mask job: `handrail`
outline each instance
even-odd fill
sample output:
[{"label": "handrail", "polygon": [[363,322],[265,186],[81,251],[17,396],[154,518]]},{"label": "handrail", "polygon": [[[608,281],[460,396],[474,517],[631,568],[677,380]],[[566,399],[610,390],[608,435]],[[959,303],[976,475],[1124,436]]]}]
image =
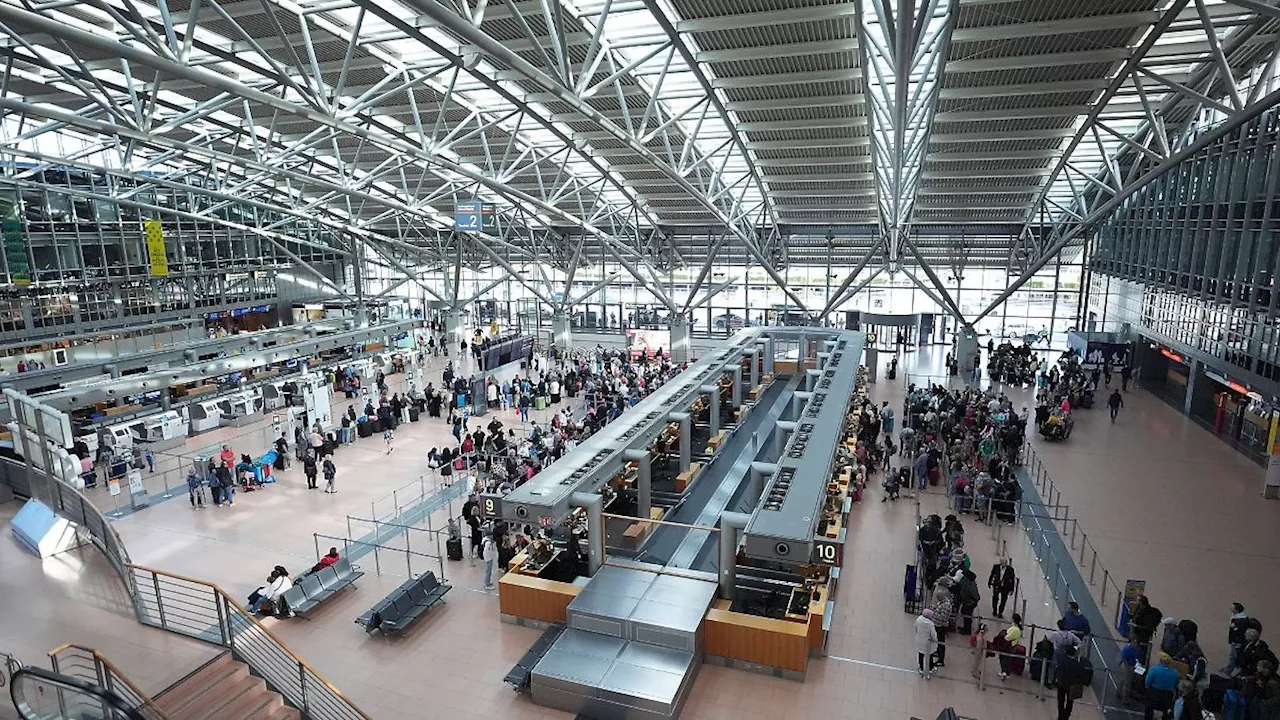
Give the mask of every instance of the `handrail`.
[{"label": "handrail", "polygon": [[[130,563],[127,567],[135,576],[138,593],[135,599],[140,619],[143,623],[226,647],[310,718],[317,720],[341,719],[372,720],[321,673],[291,650],[248,610],[216,584],[145,566]],[[282,655],[293,667],[282,673],[283,667],[264,654]],[[267,648],[255,647],[254,636],[267,638]],[[205,589],[210,595],[204,596],[190,594],[193,589]]]},{"label": "handrail", "polygon": [[[168,716],[156,707],[153,699],[135,684],[111,661],[95,649],[72,643],[68,643],[58,647],[48,653],[53,670],[58,673],[97,684],[115,694],[136,709],[143,710],[150,720],[169,720]],[[74,665],[67,667],[63,666],[80,661],[85,654],[93,662],[92,677],[82,677],[72,671],[80,668]]]},{"label": "handrail", "polygon": [[[24,720],[48,720],[65,717],[78,717],[86,702],[99,713],[103,720],[150,720],[147,716],[136,709],[129,707],[128,703],[117,695],[104,687],[73,677],[36,667],[28,666],[15,673],[10,691],[14,706]],[[38,684],[35,695],[41,703],[48,703],[55,706],[47,709],[42,704],[34,708],[27,700],[25,689],[30,681]],[[52,692],[47,692],[45,686],[51,686]]]},{"label": "handrail", "polygon": [[[1086,532],[1080,529],[1078,519],[1070,516],[1070,506],[1060,503],[1061,494],[1038,455],[1030,444],[1025,444],[1029,456],[1023,464],[1029,479],[1040,494],[1042,503],[1045,507],[1064,508],[1063,516],[1050,518],[1056,528],[1059,521],[1062,522],[1061,536],[1074,554],[1076,550],[1076,536],[1080,537],[1079,553],[1075,559],[1079,566],[1083,569],[1086,548],[1092,552],[1088,585],[1093,586],[1097,568],[1101,567],[1103,574],[1102,584],[1097,593],[1097,598],[1103,608],[1107,607],[1108,599],[1114,597],[1116,601],[1115,610],[1117,619],[1120,612],[1120,606],[1124,600],[1124,591],[1108,568],[1102,562],[1095,544],[1091,541]],[[1071,524],[1070,536],[1068,540],[1067,525],[1069,520]],[[1114,593],[1108,592],[1108,584],[1114,589]],[[1030,528],[1025,528],[1030,536]]]}]

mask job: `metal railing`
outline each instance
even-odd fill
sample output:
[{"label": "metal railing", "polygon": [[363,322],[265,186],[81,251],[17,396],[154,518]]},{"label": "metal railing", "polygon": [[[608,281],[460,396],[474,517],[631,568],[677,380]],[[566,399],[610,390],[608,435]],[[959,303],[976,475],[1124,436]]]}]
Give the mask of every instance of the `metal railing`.
[{"label": "metal railing", "polygon": [[[103,513],[76,488],[50,477],[40,469],[29,469],[23,464],[7,458],[0,458],[0,482],[7,484],[18,494],[48,499],[52,510],[74,523],[86,532],[91,542],[102,551],[112,568],[121,578],[132,596],[133,592],[130,575],[126,569],[131,561],[127,551],[115,530]],[[33,492],[33,485],[40,485],[39,492]]]},{"label": "metal railing", "polygon": [[[375,537],[380,537],[389,532],[394,532],[391,538],[399,537],[404,541],[404,547],[319,533],[312,533],[318,563],[322,554],[321,546],[342,547],[341,556],[351,560],[369,554],[373,554],[375,574],[379,576],[385,574],[400,574],[383,567],[386,562],[403,557],[405,564],[405,577],[416,577],[429,569],[423,565],[434,565],[437,577],[443,582],[446,578],[444,561],[440,545],[440,536],[446,530],[433,530],[384,522],[375,522]],[[416,546],[434,549],[434,554],[411,549],[413,533],[420,534]],[[365,521],[359,518],[349,518],[349,520]],[[419,563],[415,572],[414,559]]]},{"label": "metal railing", "polygon": [[[1029,537],[1038,559],[1044,562],[1040,551],[1046,548],[1050,532],[1057,532],[1067,545],[1083,577],[1085,567],[1089,570],[1086,580],[1089,586],[1097,588],[1096,596],[1102,608],[1106,608],[1110,602],[1118,619],[1125,592],[1102,562],[1096,546],[1079,526],[1078,519],[1071,516],[1070,506],[1061,503],[1061,494],[1032,446],[1028,444],[1024,447],[1026,453],[1024,467],[1045,508],[1054,511],[1048,515],[1021,513],[1021,523]],[[1051,574],[1046,567],[1047,577],[1061,574],[1055,562],[1055,570]],[[1101,571],[1101,585],[1098,584],[1098,572]],[[1055,590],[1054,598],[1060,597]],[[1044,527],[1047,522],[1051,527]]]},{"label": "metal railing", "polygon": [[152,699],[132,682],[109,660],[94,649],[74,644],[65,644],[48,653],[53,671],[59,674],[91,683],[112,693],[147,720],[168,720],[168,716],[158,709]]},{"label": "metal railing", "polygon": [[[1046,686],[1046,678],[1052,678],[1052,663],[1050,658],[1043,658],[1036,663],[1033,650],[1052,630],[1025,621],[1021,627],[1022,636],[1019,642],[1022,652],[999,651],[989,645],[1008,622],[975,614],[972,621],[973,630],[985,625],[988,632],[979,641],[957,631],[949,634],[948,639],[955,637],[959,642],[945,642],[947,664],[936,670],[938,677],[977,686],[982,691],[993,685],[1001,691],[1030,695],[1042,700],[1055,693],[1054,689]],[[1075,704],[1096,708],[1105,713],[1139,714],[1123,705],[1130,680],[1104,666],[1095,670],[1093,685],[1096,695],[1096,703],[1081,697]],[[1086,647],[1096,653],[1102,652],[1099,642],[1107,639],[1086,634],[1081,641],[1082,655]],[[997,672],[1006,667],[1011,671],[1007,677],[1000,677]],[[958,629],[963,617],[958,612],[955,617]],[[1012,672],[1015,665],[1022,665],[1022,673]]]},{"label": "metal railing", "polygon": [[273,689],[311,720],[372,720],[308,663],[295,654],[247,610],[217,585],[203,581],[137,565],[128,565],[136,589],[135,602],[141,623],[229,648],[237,660],[244,662]]}]

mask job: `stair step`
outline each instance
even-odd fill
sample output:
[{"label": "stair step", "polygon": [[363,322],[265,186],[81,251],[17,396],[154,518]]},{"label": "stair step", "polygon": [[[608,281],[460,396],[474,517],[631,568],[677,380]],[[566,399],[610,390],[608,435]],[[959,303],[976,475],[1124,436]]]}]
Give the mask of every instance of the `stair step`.
[{"label": "stair step", "polygon": [[273,702],[256,711],[258,712],[245,720],[301,720],[301,715],[299,711],[283,703],[283,698],[278,695],[273,693]]},{"label": "stair step", "polygon": [[221,703],[202,716],[192,716],[194,720],[244,720],[254,715],[257,711],[273,701],[279,701],[279,696],[268,690],[264,680],[255,676],[250,676],[229,687]]},{"label": "stair step", "polygon": [[301,720],[301,713],[286,704],[282,696],[268,688],[264,680],[251,674],[247,664],[236,660],[228,651],[185,679],[165,690],[154,699],[155,706],[167,716],[179,720]]},{"label": "stair step", "polygon": [[186,717],[191,713],[216,701],[218,694],[215,690],[227,684],[249,675],[247,666],[237,662],[227,653],[199,671],[163,692],[155,701],[156,706],[167,715],[174,717]]}]

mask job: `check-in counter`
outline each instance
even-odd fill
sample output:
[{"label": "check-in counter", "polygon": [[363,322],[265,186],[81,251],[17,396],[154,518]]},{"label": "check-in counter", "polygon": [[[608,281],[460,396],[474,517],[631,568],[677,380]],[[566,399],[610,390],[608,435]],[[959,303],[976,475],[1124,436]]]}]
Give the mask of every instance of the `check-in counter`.
[{"label": "check-in counter", "polygon": [[809,646],[811,656],[822,656],[825,643],[825,633],[824,626],[828,593],[826,586],[819,588],[810,603],[808,617],[806,622],[808,630]]},{"label": "check-in counter", "polygon": [[704,647],[708,661],[769,671],[779,670],[790,679],[803,680],[808,667],[810,643],[808,624],[736,612],[720,607],[713,607],[707,614],[703,625]]},{"label": "check-in counter", "polygon": [[504,620],[521,624],[530,621],[537,623],[565,623],[568,604],[582,591],[582,586],[571,583],[560,582],[513,572],[509,572],[499,580],[498,587],[500,611]]}]

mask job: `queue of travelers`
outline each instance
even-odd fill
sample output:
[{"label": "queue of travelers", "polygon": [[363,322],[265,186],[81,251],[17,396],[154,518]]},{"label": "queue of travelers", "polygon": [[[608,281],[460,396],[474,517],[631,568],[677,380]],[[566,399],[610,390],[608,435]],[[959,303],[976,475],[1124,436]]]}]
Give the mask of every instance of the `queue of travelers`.
[{"label": "queue of travelers", "polygon": [[[971,513],[983,523],[994,517],[1011,523],[1021,496],[1012,471],[1017,467],[1027,418],[1014,412],[1010,402],[993,391],[932,389],[924,391],[911,387],[904,410],[901,471],[894,474],[887,460],[881,465],[904,486],[924,488],[939,475],[943,463],[950,458],[950,491],[956,515],[925,517],[917,536],[924,595],[914,628],[919,671],[926,679],[946,663],[946,638],[951,631],[969,634],[974,653],[974,677],[984,657],[997,656],[1001,679],[1022,674],[1027,657],[1032,661],[1031,676],[1056,689],[1058,720],[1070,719],[1075,701],[1093,681],[1089,621],[1074,601],[1067,603],[1062,617],[1029,654],[1021,642],[1026,629],[1021,615],[1013,612],[1011,624],[991,637],[983,621],[970,617],[981,602],[974,585],[961,517]],[[1116,662],[1122,699],[1137,704],[1146,718],[1202,719],[1207,711],[1232,720],[1280,720],[1280,683],[1276,657],[1261,637],[1261,624],[1238,603],[1233,604],[1227,630],[1230,651],[1226,666],[1211,674],[1194,621],[1167,618],[1142,595],[1134,603],[1129,621],[1129,640]],[[1034,376],[1039,389],[1037,411],[1062,418],[1075,406],[1091,404],[1093,391],[1120,376],[1120,387],[1107,398],[1113,423],[1131,376],[1129,368],[1114,369],[1105,361],[1090,371],[1083,368],[1077,355],[1068,351],[1055,367],[1044,363]],[[992,569],[987,582],[994,617],[1003,617],[1006,599],[1018,582],[1008,559],[1001,558]],[[995,354],[1006,356],[992,364],[1004,382],[1024,383],[1035,359],[997,348]]]}]

